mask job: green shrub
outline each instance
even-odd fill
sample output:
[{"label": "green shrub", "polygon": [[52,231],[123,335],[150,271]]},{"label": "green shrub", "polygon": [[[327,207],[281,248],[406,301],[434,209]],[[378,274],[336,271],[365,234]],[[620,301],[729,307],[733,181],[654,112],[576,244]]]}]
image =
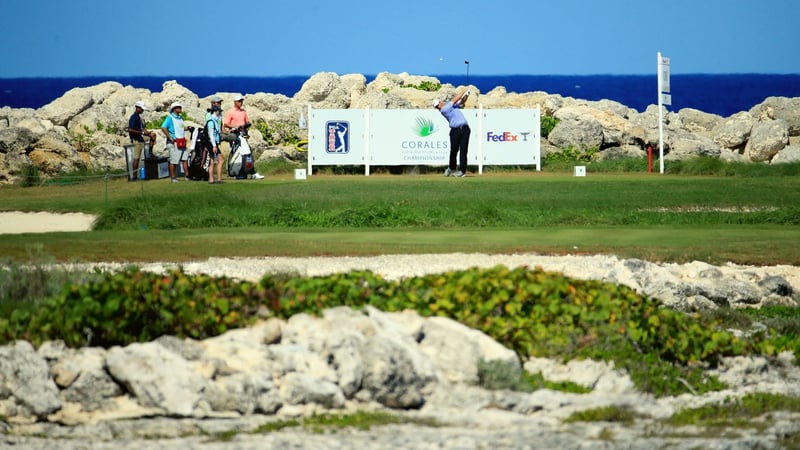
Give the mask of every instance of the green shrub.
[{"label": "green shrub", "polygon": [[411,88],[428,92],[435,92],[441,90],[441,83],[425,80],[427,81],[422,81],[419,85],[409,84],[405,84],[400,87],[404,88]]},{"label": "green shrub", "polygon": [[163,122],[166,117],[166,114],[159,119],[152,120],[146,123],[145,126],[146,129],[156,130],[160,130],[161,126]]},{"label": "green shrub", "polygon": [[766,356],[774,356],[781,351],[785,350],[794,351],[796,363],[800,362],[800,324],[798,320],[797,307],[773,305],[756,309],[752,308],[735,309],[727,307],[702,312],[701,314],[719,323],[720,328],[752,331],[757,323],[764,329],[758,332],[758,338],[755,342],[753,351]]},{"label": "green shrub", "polygon": [[540,132],[542,138],[547,138],[551,132],[560,121],[560,120],[552,116],[548,116],[542,115],[540,119]]},{"label": "green shrub", "polygon": [[[259,311],[268,310],[273,317],[288,318],[299,313],[319,314],[325,309],[338,306],[358,308],[369,305],[388,312],[415,309],[421,316],[446,316],[485,333],[517,353],[523,361],[532,356],[568,359],[579,358],[614,361],[617,368],[627,370],[638,389],[660,396],[687,392],[701,393],[725,387],[716,378],[708,377],[701,368],[716,365],[721,357],[754,353],[770,355],[800,348],[800,337],[758,332],[744,341],[723,328],[718,320],[697,314],[691,316],[662,307],[656,300],[638,294],[629,288],[596,281],[574,280],[560,274],[522,267],[511,269],[501,266],[488,269],[471,269],[390,281],[366,270],[312,278],[266,275],[257,284],[201,275],[187,275],[178,269],[162,275],[142,272],[134,268],[85,283],[70,285],[35,309],[19,309],[0,319],[0,343],[23,338],[37,345],[46,340],[61,339],[74,348],[85,344],[108,346],[150,341],[164,334],[202,339],[253,323]],[[501,367],[485,366],[480,369],[483,384],[517,389],[545,384],[540,377],[515,374]],[[576,386],[561,386],[569,390],[578,390]]]},{"label": "green shrub", "polygon": [[523,377],[523,373],[518,366],[507,363],[495,361],[486,361],[480,360],[477,368],[478,376],[478,385],[484,389],[495,390],[500,390],[504,389],[525,392],[530,392],[536,389],[534,386],[524,381]]},{"label": "green shrub", "polygon": [[[145,126],[146,129],[156,130],[160,130],[162,125],[168,114],[164,114],[157,119],[152,120],[146,123]],[[188,116],[185,110],[180,113],[180,115],[184,121],[188,121],[200,124],[204,124],[206,120],[199,120],[192,118]]]},{"label": "green shrub", "polygon": [[545,388],[553,390],[575,393],[587,393],[592,390],[576,384],[571,382],[553,382],[545,379],[541,373],[531,374],[521,369],[517,366],[513,364],[496,361],[484,361],[482,360],[478,362],[478,385],[484,389],[495,390],[509,390],[521,392],[531,392],[540,389]]},{"label": "green shrub", "polygon": [[214,278],[203,275],[188,275],[179,270],[172,271],[164,275],[143,272],[135,268],[117,273],[106,274],[104,278],[86,283],[68,285],[56,296],[43,302],[35,312],[14,311],[7,322],[0,319],[0,335],[5,335],[3,340],[26,339],[37,345],[47,340],[61,339],[70,347],[89,345],[107,347],[135,342],[147,342],[165,334],[201,339],[220,334],[231,328],[245,326],[253,321],[258,303],[250,301],[259,297],[252,284],[235,282],[227,278]]},{"label": "green shrub", "polygon": [[11,337],[20,336],[27,331],[27,319],[41,313],[45,307],[46,299],[58,294],[65,286],[74,283],[82,283],[99,277],[98,273],[73,270],[68,270],[56,264],[54,259],[43,252],[42,247],[38,246],[28,250],[28,256],[29,260],[23,263],[17,261],[5,260],[0,265],[0,336],[6,335]]},{"label": "green shrub", "polygon": [[560,162],[567,162],[572,163],[576,162],[583,163],[587,163],[592,162],[599,150],[595,147],[580,149],[574,147],[570,145],[570,146],[558,152],[552,152],[547,154],[543,161],[545,165]]},{"label": "green shrub", "polygon": [[300,140],[299,135],[299,128],[298,124],[292,122],[278,121],[272,121],[268,122],[263,120],[257,120],[253,125],[262,135],[265,141],[268,145],[289,144],[296,144]]},{"label": "green shrub", "polygon": [[31,187],[40,185],[42,181],[40,172],[36,166],[32,164],[26,164],[22,166],[20,173],[21,181],[21,186],[26,187]]},{"label": "green shrub", "polygon": [[68,133],[71,139],[73,144],[78,151],[88,151],[95,147],[97,143],[94,138],[94,130],[83,124],[83,132],[77,131],[69,131]]}]

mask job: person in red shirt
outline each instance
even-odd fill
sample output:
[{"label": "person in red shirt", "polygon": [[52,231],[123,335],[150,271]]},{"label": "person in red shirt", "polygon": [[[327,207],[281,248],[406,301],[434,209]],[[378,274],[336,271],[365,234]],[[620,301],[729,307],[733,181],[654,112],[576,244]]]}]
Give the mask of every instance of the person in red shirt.
[{"label": "person in red shirt", "polygon": [[245,98],[241,95],[237,95],[233,100],[234,104],[232,108],[225,112],[222,127],[223,134],[222,139],[228,142],[232,143],[236,141],[237,137],[232,131],[238,128],[242,128],[241,132],[246,136],[246,127],[250,125],[250,120],[248,115],[242,106]]},{"label": "person in red shirt", "polygon": [[[230,143],[232,149],[239,136],[232,131],[237,130],[244,139],[248,137],[247,129],[251,124],[249,117],[242,106],[244,101],[244,96],[238,94],[233,100],[234,106],[226,112],[223,120],[222,129],[223,133],[221,139]],[[256,172],[252,176],[252,178],[258,180],[265,177]]]}]

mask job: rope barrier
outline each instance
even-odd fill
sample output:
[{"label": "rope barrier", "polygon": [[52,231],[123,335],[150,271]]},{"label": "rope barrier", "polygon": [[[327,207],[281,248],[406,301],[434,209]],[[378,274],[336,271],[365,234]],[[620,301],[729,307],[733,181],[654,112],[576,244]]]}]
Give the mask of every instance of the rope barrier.
[{"label": "rope barrier", "polygon": [[58,184],[59,181],[83,181],[104,179],[125,178],[131,180],[138,171],[131,170],[126,172],[118,173],[109,173],[93,175],[58,175],[45,177],[40,175],[21,175],[18,178],[24,181],[37,181],[41,184]]},{"label": "rope barrier", "polygon": [[[58,175],[50,177],[44,177],[40,175],[22,175],[19,177],[22,181],[22,186],[32,186],[36,185],[41,186],[53,186],[73,184],[87,181],[103,179],[104,183],[104,200],[107,207],[109,200],[109,181],[113,179],[125,178],[129,181],[138,181],[135,177],[139,172],[139,169],[118,173],[109,173],[85,175]],[[144,179],[139,179],[141,187],[141,195],[144,200]]]}]

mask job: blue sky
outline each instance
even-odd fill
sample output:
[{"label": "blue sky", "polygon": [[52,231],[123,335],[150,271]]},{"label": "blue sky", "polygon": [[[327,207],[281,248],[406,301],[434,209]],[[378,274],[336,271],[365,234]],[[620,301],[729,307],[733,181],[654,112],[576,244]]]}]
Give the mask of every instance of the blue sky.
[{"label": "blue sky", "polygon": [[429,75],[462,74],[489,75],[644,74],[655,73],[658,50],[671,59],[671,73],[800,73],[800,38],[795,31],[800,17],[800,0],[574,0],[462,1],[302,0],[214,1],[202,0],[171,2],[144,0],[129,2],[102,0],[5,0],[0,24],[7,37],[0,49],[0,77],[129,76],[260,76],[309,75],[320,72],[377,74],[383,72]]}]

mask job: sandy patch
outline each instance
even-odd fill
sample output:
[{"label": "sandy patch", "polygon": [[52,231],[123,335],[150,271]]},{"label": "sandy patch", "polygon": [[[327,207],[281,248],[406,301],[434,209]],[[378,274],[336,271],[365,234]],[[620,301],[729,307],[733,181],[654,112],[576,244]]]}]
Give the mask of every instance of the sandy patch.
[{"label": "sandy patch", "polygon": [[20,212],[0,212],[0,234],[44,233],[45,232],[71,232],[90,231],[96,216],[83,213]]}]

